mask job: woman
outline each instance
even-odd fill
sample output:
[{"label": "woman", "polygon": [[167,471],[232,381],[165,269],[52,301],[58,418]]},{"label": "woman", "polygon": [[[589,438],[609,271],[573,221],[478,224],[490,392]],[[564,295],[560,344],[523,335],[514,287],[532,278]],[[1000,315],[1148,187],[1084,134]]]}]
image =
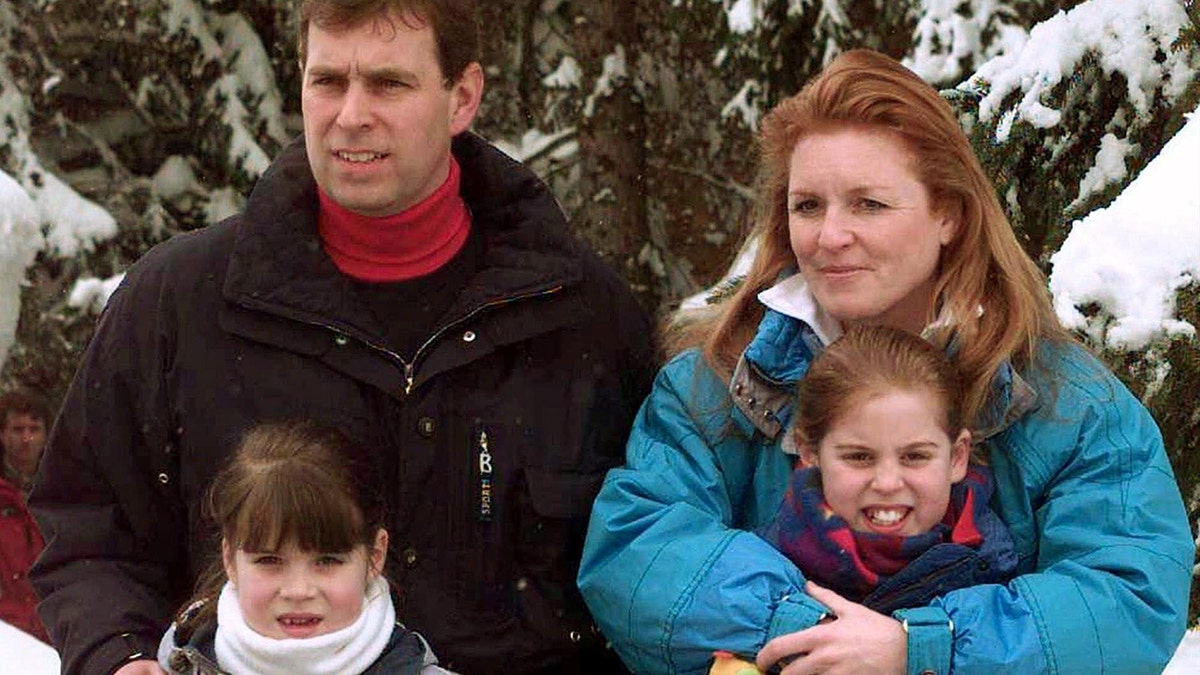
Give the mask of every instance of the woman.
[{"label": "woman", "polygon": [[[1160,673],[1183,633],[1194,548],[1181,498],[1154,421],[1125,388],[1066,334],[1053,313],[1042,274],[1019,246],[995,195],[950,108],[935,91],[893,60],[866,50],[840,55],[799,94],[777,106],[763,121],[757,258],[739,290],[704,317],[671,332],[677,354],[662,370],[632,429],[625,467],[611,471],[594,507],[578,583],[600,627],[632,670],[644,673],[702,673],[717,649],[753,655],[763,670],[789,660],[782,673],[897,673],[1091,672]],[[787,440],[796,382],[820,348],[853,324],[890,326],[921,334],[953,355],[965,378],[964,408],[976,440],[989,454],[997,485],[994,505],[1012,533],[1019,561],[1014,581],[955,590],[920,608],[881,615],[812,584],[785,557],[751,532],[775,514],[792,471],[796,450]]]}]

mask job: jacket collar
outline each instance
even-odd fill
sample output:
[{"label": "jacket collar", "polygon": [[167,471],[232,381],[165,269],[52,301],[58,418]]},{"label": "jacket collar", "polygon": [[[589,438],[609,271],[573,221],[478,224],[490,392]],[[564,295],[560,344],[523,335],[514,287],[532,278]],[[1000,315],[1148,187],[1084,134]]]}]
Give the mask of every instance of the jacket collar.
[{"label": "jacket collar", "polygon": [[[731,378],[729,392],[735,407],[734,421],[749,435],[757,430],[773,441],[790,425],[795,400],[796,382],[806,374],[809,364],[827,343],[841,335],[840,324],[821,310],[799,274],[794,274],[759,294],[759,300],[768,307],[754,337],[742,354]],[[1037,405],[1037,393],[1006,361],[993,379],[987,402],[976,427],[977,441],[999,434]],[[789,433],[781,439],[782,448],[790,454],[799,454]]]},{"label": "jacket collar", "polygon": [[[375,343],[384,334],[355,290],[352,280],[340,273],[323,248],[317,229],[317,190],[300,137],[286,147],[259,180],[249,198],[237,229],[222,294],[231,303],[295,321],[327,327]],[[461,192],[485,241],[483,268],[467,285],[452,311],[460,315],[503,300],[575,285],[583,278],[574,242],[567,235],[566,219],[546,187],[531,172],[470,132],[455,137],[451,149],[462,168]]]}]

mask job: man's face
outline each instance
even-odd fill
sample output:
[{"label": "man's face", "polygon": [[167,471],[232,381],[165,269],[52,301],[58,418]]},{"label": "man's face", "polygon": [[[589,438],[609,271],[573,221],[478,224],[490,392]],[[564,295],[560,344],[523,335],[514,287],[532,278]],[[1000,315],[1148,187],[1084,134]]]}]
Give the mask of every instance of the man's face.
[{"label": "man's face", "polygon": [[303,65],[302,108],[307,155],[317,184],[340,205],[362,215],[377,217],[398,213],[423,200],[447,180],[451,137],[467,129],[474,116],[482,91],[482,73],[477,63],[470,64],[459,79],[448,87],[438,61],[434,33],[428,23],[391,13],[335,33],[312,24],[308,27],[307,60]]},{"label": "man's face", "polygon": [[46,429],[44,420],[27,413],[10,412],[6,416],[4,427],[0,433],[0,440],[3,444],[7,461],[14,466],[27,471],[35,467],[42,452],[46,438]]}]

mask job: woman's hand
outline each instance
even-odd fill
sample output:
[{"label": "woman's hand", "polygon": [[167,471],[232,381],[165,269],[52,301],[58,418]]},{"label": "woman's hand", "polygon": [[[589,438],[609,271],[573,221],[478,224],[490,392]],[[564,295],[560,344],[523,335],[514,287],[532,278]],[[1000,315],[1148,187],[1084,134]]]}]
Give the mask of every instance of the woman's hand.
[{"label": "woman's hand", "polygon": [[897,620],[870,610],[810,581],[805,587],[808,593],[831,610],[835,618],[803,631],[780,636],[767,643],[757,656],[756,666],[765,672],[782,659],[795,655],[794,659],[780,671],[784,675],[850,675],[859,673],[873,675],[905,675],[907,666],[907,636]]},{"label": "woman's hand", "polygon": [[166,675],[165,672],[155,660],[136,660],[128,663],[117,670],[113,675]]}]

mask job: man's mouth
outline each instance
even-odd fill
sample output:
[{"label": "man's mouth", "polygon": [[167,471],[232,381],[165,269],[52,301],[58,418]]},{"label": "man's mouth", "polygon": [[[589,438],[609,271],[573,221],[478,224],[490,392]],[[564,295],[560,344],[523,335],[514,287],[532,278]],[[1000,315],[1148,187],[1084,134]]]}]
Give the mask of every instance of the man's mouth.
[{"label": "man's mouth", "polygon": [[372,151],[340,151],[334,151],[334,155],[341,160],[353,163],[366,163],[383,159],[387,156],[387,153],[376,152]]}]

